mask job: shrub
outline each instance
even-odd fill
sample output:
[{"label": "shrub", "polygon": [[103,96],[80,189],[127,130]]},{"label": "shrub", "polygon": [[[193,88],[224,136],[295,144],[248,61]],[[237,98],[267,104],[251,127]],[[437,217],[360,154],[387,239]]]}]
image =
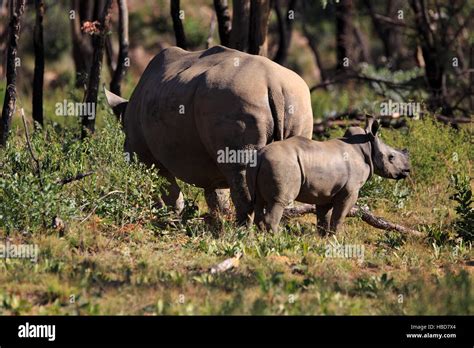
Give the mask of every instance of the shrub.
[{"label": "shrub", "polygon": [[388,180],[375,176],[365,184],[361,191],[360,198],[373,199],[389,199],[394,208],[403,208],[408,200],[428,188],[438,184],[447,187],[452,173],[460,173],[464,174],[469,172],[469,166],[465,163],[470,163],[472,155],[470,148],[469,135],[467,131],[461,130],[455,130],[428,117],[420,120],[407,120],[409,129],[403,130],[382,129],[380,136],[387,144],[396,148],[407,148],[410,154],[410,159],[412,166],[412,172],[409,180],[398,181]]},{"label": "shrub", "polygon": [[451,175],[451,185],[456,192],[450,196],[450,199],[458,203],[455,209],[457,214],[457,218],[454,222],[454,228],[460,238],[468,242],[474,241],[474,210],[472,206],[473,201],[472,196],[472,190],[470,184],[470,179],[468,176],[464,176],[457,174]]},{"label": "shrub", "polygon": [[[74,219],[81,220],[88,216],[95,214],[114,223],[131,223],[151,218],[158,212],[155,206],[155,200],[161,190],[166,189],[155,168],[147,168],[135,158],[128,160],[123,151],[124,136],[117,122],[106,118],[104,127],[93,136],[81,142],[71,133],[57,127],[47,126],[44,131],[36,130],[31,139],[32,147],[40,163],[41,177],[37,173],[25,143],[20,137],[13,138],[5,149],[1,164],[0,185],[0,196],[2,200],[0,207],[0,228],[4,227],[8,233],[14,230],[32,229],[42,226],[49,226],[53,218],[57,216],[64,220]],[[94,174],[84,179],[63,185],[60,181],[65,178],[70,178],[92,170]]]}]

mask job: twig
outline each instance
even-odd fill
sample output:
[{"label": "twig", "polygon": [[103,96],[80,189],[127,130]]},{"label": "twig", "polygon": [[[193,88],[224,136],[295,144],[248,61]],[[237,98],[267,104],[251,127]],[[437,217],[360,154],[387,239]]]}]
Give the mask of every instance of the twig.
[{"label": "twig", "polygon": [[[118,193],[122,194],[126,193],[124,191],[114,190],[99,198],[97,201],[100,201],[113,194],[118,194]],[[96,205],[88,215],[82,220],[81,220],[79,224],[85,223],[84,222],[88,219],[89,219],[96,210],[98,207],[98,205]]]},{"label": "twig", "polygon": [[28,149],[31,156],[36,165],[36,169],[40,182],[41,186],[43,186],[43,182],[41,172],[41,168],[39,160],[37,158],[34,153],[30,140],[28,128],[23,108],[21,108],[20,111],[22,118],[23,124],[25,129],[25,133]]},{"label": "twig", "polygon": [[91,172],[81,173],[80,173],[74,177],[70,178],[59,179],[55,182],[58,184],[64,185],[74,181],[80,180],[91,175],[95,173],[94,171],[89,171]]},{"label": "twig", "polygon": [[[380,217],[373,215],[368,208],[355,205],[350,211],[347,217],[360,217],[363,221],[376,228],[388,231],[396,231],[405,234],[409,234],[413,235],[417,237],[422,237],[425,235],[418,231],[393,223],[386,220]],[[302,204],[291,208],[285,208],[284,215],[286,217],[294,217],[305,214],[312,213],[316,213],[316,209],[315,205],[306,204]]]},{"label": "twig", "polygon": [[379,14],[375,13],[374,16],[376,19],[387,24],[392,24],[390,25],[398,26],[403,28],[407,28],[412,30],[416,30],[417,29],[413,27],[408,25],[404,22],[403,21],[395,20],[389,17]]},{"label": "twig", "polygon": [[336,84],[343,83],[348,80],[356,80],[368,82],[373,82],[379,84],[384,84],[392,88],[409,89],[413,87],[408,81],[403,83],[397,83],[390,81],[382,79],[374,78],[364,75],[358,74],[348,74],[336,77],[333,79],[325,81],[314,86],[310,88],[310,93],[318,89],[325,88],[330,85]]}]

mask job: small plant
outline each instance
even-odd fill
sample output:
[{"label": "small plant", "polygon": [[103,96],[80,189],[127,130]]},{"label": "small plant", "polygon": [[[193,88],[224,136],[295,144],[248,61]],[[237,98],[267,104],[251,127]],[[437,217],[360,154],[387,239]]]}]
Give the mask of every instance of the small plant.
[{"label": "small plant", "polygon": [[424,225],[419,227],[420,231],[422,231],[427,237],[430,244],[443,245],[449,243],[453,243],[456,238],[456,236],[454,232],[448,230],[444,227],[437,224],[430,225]]},{"label": "small plant", "polygon": [[394,286],[394,279],[390,277],[384,272],[380,277],[373,276],[369,278],[363,277],[356,279],[354,291],[356,292],[360,292],[370,297],[375,298],[382,291],[388,290]]},{"label": "small plant", "polygon": [[458,174],[451,175],[451,185],[454,189],[455,193],[449,197],[458,204],[455,209],[457,214],[457,218],[454,222],[454,227],[459,237],[460,237],[467,242],[472,242],[474,239],[474,210],[472,206],[473,202],[472,191],[470,184],[470,177]]},{"label": "small plant", "polygon": [[395,232],[391,231],[387,231],[387,233],[384,233],[381,238],[376,242],[380,246],[387,246],[391,248],[398,249],[405,244],[405,238],[402,234]]}]

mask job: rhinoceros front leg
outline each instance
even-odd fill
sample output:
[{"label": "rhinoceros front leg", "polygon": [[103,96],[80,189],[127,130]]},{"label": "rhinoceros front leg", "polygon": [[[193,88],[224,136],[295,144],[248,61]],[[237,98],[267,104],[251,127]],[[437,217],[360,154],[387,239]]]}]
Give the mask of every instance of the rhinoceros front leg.
[{"label": "rhinoceros front leg", "polygon": [[321,205],[317,204],[316,206],[316,210],[317,222],[318,233],[323,236],[325,235],[329,232],[330,228],[330,224],[333,206],[332,204]]},{"label": "rhinoceros front leg", "polygon": [[338,229],[342,226],[344,219],[347,215],[356,202],[358,197],[358,191],[353,192],[345,190],[337,194],[335,198],[334,198],[332,215],[331,217],[330,230],[332,233],[336,233]]},{"label": "rhinoceros front leg", "polygon": [[165,205],[173,208],[179,215],[184,208],[184,200],[183,195],[176,181],[176,178],[169,173],[162,170],[159,172],[160,176],[164,177],[168,183],[164,189],[161,193],[161,200],[160,205]]},{"label": "rhinoceros front leg", "polygon": [[206,202],[210,211],[211,215],[216,215],[220,213],[227,214],[230,210],[230,205],[228,191],[227,189],[205,189],[204,191]]}]

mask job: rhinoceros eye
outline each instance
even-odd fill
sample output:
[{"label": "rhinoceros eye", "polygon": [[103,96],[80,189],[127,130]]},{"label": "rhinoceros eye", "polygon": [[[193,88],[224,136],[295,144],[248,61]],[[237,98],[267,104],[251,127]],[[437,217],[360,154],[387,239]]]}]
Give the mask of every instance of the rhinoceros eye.
[{"label": "rhinoceros eye", "polygon": [[389,154],[388,159],[390,163],[392,163],[395,157],[393,154]]}]

